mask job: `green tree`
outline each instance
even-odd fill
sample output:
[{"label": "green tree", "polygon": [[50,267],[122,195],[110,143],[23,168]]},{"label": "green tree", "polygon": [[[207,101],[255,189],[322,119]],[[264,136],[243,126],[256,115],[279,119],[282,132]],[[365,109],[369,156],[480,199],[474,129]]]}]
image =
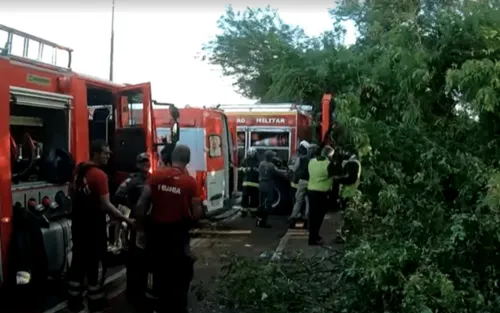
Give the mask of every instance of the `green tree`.
[{"label": "green tree", "polygon": [[[348,141],[357,148],[363,162],[362,193],[345,212],[349,238],[342,256],[317,265],[307,264],[307,275],[297,275],[297,269],[309,261],[299,257],[286,264],[267,264],[234,259],[225,281],[242,288],[228,288],[221,282],[220,289],[228,304],[247,312],[265,311],[272,306],[272,312],[440,312],[459,313],[499,311],[500,250],[500,175],[498,171],[500,118],[500,0],[459,1],[375,0],[368,1],[344,0],[331,12],[333,29],[315,38],[309,38],[299,29],[286,26],[275,11],[269,8],[236,13],[230,8],[218,23],[223,33],[204,47],[209,62],[222,66],[225,75],[237,77],[236,85],[244,95],[266,101],[305,101],[318,105],[323,91],[334,91],[337,96],[339,120],[346,130]],[[355,45],[346,48],[341,42],[343,31],[340,22],[348,19],[356,23],[360,35]],[[266,295],[265,300],[251,295],[257,291]],[[298,304],[290,300],[295,297],[308,299]],[[274,278],[262,277],[254,273],[261,273]]]}]

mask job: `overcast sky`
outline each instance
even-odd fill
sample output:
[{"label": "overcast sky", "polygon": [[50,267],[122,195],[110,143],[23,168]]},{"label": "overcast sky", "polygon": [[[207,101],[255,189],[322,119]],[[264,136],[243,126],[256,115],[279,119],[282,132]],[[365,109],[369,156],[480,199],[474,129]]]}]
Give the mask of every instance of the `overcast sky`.
[{"label": "overcast sky", "polygon": [[[219,70],[195,58],[203,43],[213,38],[217,32],[216,21],[223,14],[225,3],[219,0],[202,5],[192,0],[179,1],[183,5],[165,4],[160,6],[161,0],[116,0],[115,27],[115,51],[114,74],[115,81],[122,83],[131,83],[152,82],[153,98],[163,102],[170,102],[182,105],[188,103],[192,105],[254,103],[254,100],[245,99],[234,91],[229,78],[222,78]],[[72,66],[75,71],[107,79],[109,75],[110,27],[111,23],[111,0],[50,0],[35,2],[37,0],[17,0],[0,4],[0,23],[35,35],[74,49]],[[332,26],[326,9],[332,6],[327,2],[317,0],[310,5],[288,6],[280,4],[272,5],[280,10],[280,14],[285,22],[303,27],[309,35],[316,35]],[[353,43],[355,39],[353,27],[349,25],[346,43]],[[252,0],[252,7],[265,5],[270,2],[262,3]],[[0,33],[0,42],[5,40]]]}]

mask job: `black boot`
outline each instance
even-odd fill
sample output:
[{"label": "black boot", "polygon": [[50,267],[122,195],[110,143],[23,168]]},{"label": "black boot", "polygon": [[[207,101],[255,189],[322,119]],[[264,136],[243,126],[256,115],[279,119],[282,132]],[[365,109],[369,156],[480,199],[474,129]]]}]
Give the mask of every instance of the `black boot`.
[{"label": "black boot", "polygon": [[269,228],[271,227],[267,222],[265,219],[261,218],[257,218],[256,221],[256,226],[260,228]]},{"label": "black boot", "polygon": [[303,225],[303,229],[307,229],[305,230],[309,229],[309,222],[306,218],[306,220],[304,220]]},{"label": "black boot", "polygon": [[309,238],[308,243],[311,246],[319,246],[324,244],[323,239],[319,236],[316,238]]}]

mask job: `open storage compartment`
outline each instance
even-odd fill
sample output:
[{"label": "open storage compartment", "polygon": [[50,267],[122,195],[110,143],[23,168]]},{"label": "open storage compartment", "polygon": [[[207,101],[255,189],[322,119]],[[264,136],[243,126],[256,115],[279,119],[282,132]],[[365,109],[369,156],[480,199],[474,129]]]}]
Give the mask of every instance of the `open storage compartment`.
[{"label": "open storage compartment", "polygon": [[70,180],[73,168],[73,159],[69,153],[70,147],[70,127],[71,123],[70,110],[71,97],[64,95],[50,93],[15,87],[11,87],[10,118],[11,166],[13,183],[17,185],[25,183],[42,182],[63,183]]}]

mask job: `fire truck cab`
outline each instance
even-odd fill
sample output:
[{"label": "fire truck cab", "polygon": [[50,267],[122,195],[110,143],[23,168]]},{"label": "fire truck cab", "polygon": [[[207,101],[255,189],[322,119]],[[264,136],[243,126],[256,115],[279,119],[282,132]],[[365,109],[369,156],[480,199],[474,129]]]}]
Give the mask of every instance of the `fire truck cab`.
[{"label": "fire truck cab", "polygon": [[[75,164],[89,159],[89,143],[96,139],[106,139],[114,153],[106,170],[110,178],[110,191],[122,181],[127,173],[135,170],[135,158],[138,153],[147,151],[156,160],[156,134],[152,108],[150,84],[121,85],[76,73],[71,70],[71,49],[0,24],[0,101],[3,105],[0,114],[0,191],[2,195],[0,202],[0,285],[36,284],[40,286],[50,277],[58,278],[64,273],[69,263],[71,247],[70,217],[71,205],[67,193]],[[131,113],[141,110],[140,116]],[[152,162],[154,168],[157,162]]]},{"label": "fire truck cab", "polygon": [[[312,110],[312,106],[289,103],[279,104],[232,105],[221,105],[220,109],[224,110],[230,121],[236,122],[237,127],[238,149],[238,159],[244,159],[249,148],[254,148],[262,158],[265,151],[270,150],[275,151],[278,158],[285,169],[292,158],[294,158],[299,145],[300,141],[305,140],[311,141],[311,129],[312,119],[310,113]],[[290,182],[284,182],[277,187],[276,201],[273,205],[274,211],[287,211],[290,206],[290,199],[289,194]],[[240,188],[242,184],[238,184]]]},{"label": "fire truck cab", "polygon": [[[236,121],[230,121],[222,111],[214,108],[195,108],[187,106],[179,109],[180,118],[178,119],[179,135],[179,144],[187,145],[191,151],[191,160],[187,170],[195,177],[202,192],[202,198],[207,217],[218,215],[223,211],[232,208],[237,181],[236,128]],[[155,108],[154,113],[157,124],[157,135],[160,140],[169,142],[173,121],[169,109]]]}]

